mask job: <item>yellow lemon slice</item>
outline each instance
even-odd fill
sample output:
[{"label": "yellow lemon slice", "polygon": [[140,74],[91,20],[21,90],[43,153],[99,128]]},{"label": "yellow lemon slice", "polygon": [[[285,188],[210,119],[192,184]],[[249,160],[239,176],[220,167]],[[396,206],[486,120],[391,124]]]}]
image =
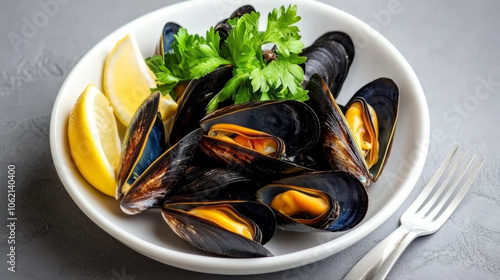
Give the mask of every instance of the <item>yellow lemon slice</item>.
[{"label": "yellow lemon slice", "polygon": [[68,136],[71,155],[78,169],[84,178],[94,187],[104,193],[114,197],[116,189],[116,174],[120,157],[121,145],[117,125],[112,108],[106,96],[94,85],[88,85],[77,101],[75,106],[70,114],[68,126]]},{"label": "yellow lemon slice", "polygon": [[126,126],[128,126],[132,117],[139,106],[151,93],[150,88],[156,88],[155,76],[149,69],[141,53],[133,36],[129,34],[117,42],[114,48],[108,56],[104,66],[103,79],[103,89],[111,104],[119,120]]},{"label": "yellow lemon slice", "polygon": [[171,97],[170,95],[161,96],[159,109],[161,114],[165,132],[165,136],[167,140],[169,137],[173,123],[174,118],[177,111],[178,105]]}]

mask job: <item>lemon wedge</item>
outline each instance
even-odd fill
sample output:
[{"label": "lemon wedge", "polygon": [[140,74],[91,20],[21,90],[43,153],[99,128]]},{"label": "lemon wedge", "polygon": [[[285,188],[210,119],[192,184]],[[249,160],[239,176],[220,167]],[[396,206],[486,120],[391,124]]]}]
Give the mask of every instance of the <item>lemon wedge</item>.
[{"label": "lemon wedge", "polygon": [[170,95],[164,95],[166,96],[161,96],[159,109],[161,114],[164,127],[165,135],[166,139],[169,139],[170,134],[174,119],[178,106],[177,102],[172,99]]},{"label": "lemon wedge", "polygon": [[78,169],[82,175],[93,187],[106,194],[114,197],[116,190],[116,174],[120,157],[121,145],[116,121],[114,116],[113,111],[107,98],[96,86],[91,84],[84,91],[77,100],[76,104],[70,114],[68,126],[68,135],[70,151],[73,159]]},{"label": "lemon wedge", "polygon": [[108,56],[105,62],[103,76],[103,89],[111,104],[118,119],[126,126],[128,126],[132,117],[139,106],[151,93],[150,88],[156,88],[155,76],[149,69],[139,49],[135,39],[131,34],[127,34],[126,36],[117,42],[114,48]]}]

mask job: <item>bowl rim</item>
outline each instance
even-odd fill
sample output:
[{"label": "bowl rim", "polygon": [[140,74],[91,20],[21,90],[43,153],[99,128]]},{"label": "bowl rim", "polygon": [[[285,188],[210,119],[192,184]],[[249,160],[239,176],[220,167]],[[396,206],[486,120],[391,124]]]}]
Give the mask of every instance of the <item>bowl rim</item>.
[{"label": "bowl rim", "polygon": [[[56,97],[52,111],[50,125],[50,148],[54,164],[59,177],[65,188],[77,205],[89,218],[106,232],[126,245],[140,253],[158,261],[181,268],[201,272],[223,274],[259,274],[279,271],[304,265],[321,260],[354,244],[359,241],[374,230],[390,217],[401,205],[408,196],[416,183],[422,171],[428,151],[428,145],[424,145],[419,151],[422,157],[418,157],[409,176],[402,181],[398,194],[399,200],[385,206],[372,217],[361,225],[349,231],[349,233],[317,246],[291,253],[266,258],[246,259],[233,259],[209,256],[195,255],[188,253],[176,251],[153,244],[137,237],[111,222],[94,208],[90,201],[82,199],[81,192],[75,185],[75,179],[67,176],[68,170],[75,167],[70,164],[61,164],[68,152],[64,146],[64,142],[59,135],[61,127],[68,124],[58,109],[62,102],[64,92],[84,62],[113,37],[134,25],[156,14],[160,14],[167,10],[187,6],[193,7],[210,2],[210,0],[194,0],[170,5],[153,11],[139,17],[122,26],[106,36],[90,49],[79,61],[65,79]],[[373,38],[381,43],[394,55],[406,72],[412,88],[415,93],[415,104],[422,117],[419,121],[419,138],[414,140],[429,144],[430,128],[429,113],[424,93],[416,74],[401,53],[384,37],[377,31],[353,15],[332,6],[315,1],[306,1],[299,5],[310,5],[315,9],[320,9],[339,14],[356,24],[363,25]],[[297,1],[275,1],[279,3],[294,3]]]}]

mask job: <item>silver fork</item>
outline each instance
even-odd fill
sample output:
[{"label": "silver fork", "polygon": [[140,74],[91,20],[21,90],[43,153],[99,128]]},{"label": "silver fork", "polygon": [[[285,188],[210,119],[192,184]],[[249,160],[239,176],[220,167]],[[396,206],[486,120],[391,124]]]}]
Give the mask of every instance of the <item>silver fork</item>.
[{"label": "silver fork", "polygon": [[[397,260],[409,244],[417,237],[434,233],[440,228],[451,215],[465,195],[480,169],[484,161],[484,157],[475,166],[464,183],[458,189],[457,187],[473,161],[475,157],[475,153],[469,161],[464,161],[467,151],[463,152],[458,158],[446,177],[440,185],[436,185],[451,164],[454,157],[457,152],[458,148],[457,146],[446,158],[422,192],[403,214],[400,219],[401,223],[400,227],[393,232],[376,246],[355,265],[343,279],[347,280],[370,279],[385,279],[391,269]],[[456,177],[451,186],[447,187],[450,181],[463,162],[465,163]]]}]

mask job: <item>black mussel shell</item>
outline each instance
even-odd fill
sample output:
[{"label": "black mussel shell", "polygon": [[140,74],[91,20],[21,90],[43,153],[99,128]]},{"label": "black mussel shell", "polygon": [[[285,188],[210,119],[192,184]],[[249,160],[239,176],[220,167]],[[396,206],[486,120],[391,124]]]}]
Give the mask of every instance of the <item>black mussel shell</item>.
[{"label": "black mussel shell", "polygon": [[[329,229],[331,225],[339,216],[339,205],[328,193],[318,190],[305,188],[294,185],[284,185],[280,183],[272,183],[267,185],[258,191],[257,196],[258,201],[271,207],[275,213],[278,223],[278,228],[288,231],[302,232],[319,231],[324,231]],[[273,208],[271,202],[277,196],[291,190],[299,192],[304,194],[320,196],[327,199],[329,207],[327,211],[318,217],[312,217],[310,213],[306,215],[302,213],[302,220],[307,216],[311,221],[307,224],[297,221],[297,217],[291,217]]]},{"label": "black mussel shell", "polygon": [[227,19],[226,19],[217,23],[214,28],[215,32],[216,32],[219,34],[221,43],[224,41],[228,38],[231,27],[227,21]]},{"label": "black mussel shell", "polygon": [[166,149],[164,128],[159,111],[160,92],[155,92],[148,97],[140,106],[132,118],[125,135],[122,148],[117,176],[117,180],[116,199],[120,199],[123,195],[139,176],[148,168],[150,164],[160,156]]},{"label": "black mussel shell", "polygon": [[[399,91],[397,86],[391,79],[385,78],[376,79],[363,87],[356,93],[348,104],[341,109],[337,104],[324,82],[319,75],[314,75],[308,85],[309,95],[310,99],[307,102],[316,113],[320,120],[322,128],[322,133],[319,142],[325,159],[333,170],[343,170],[351,173],[360,180],[363,185],[368,186],[372,181],[376,181],[382,172],[389,156],[397,122],[399,103]],[[349,107],[354,100],[360,100],[370,105],[375,111],[378,117],[378,124],[379,136],[378,134],[379,147],[378,162],[368,170],[365,160],[361,155],[356,144],[350,128],[344,117],[344,113]]]},{"label": "black mussel shell", "polygon": [[336,99],[347,76],[350,64],[350,60],[345,48],[342,44],[332,40],[321,40],[304,49],[301,55],[307,57],[305,64],[305,70],[303,86],[306,87],[309,81],[314,74],[319,74],[323,79]]},{"label": "black mussel shell", "polygon": [[[256,202],[244,201],[219,201],[217,202],[188,202],[168,204],[164,205],[162,211],[162,215],[164,219],[173,231],[180,237],[195,247],[208,252],[223,256],[248,258],[253,257],[266,257],[272,255],[263,245],[269,241],[274,234],[276,227],[276,221],[272,210],[267,206]],[[255,240],[251,240],[229,231],[220,227],[214,223],[187,213],[191,209],[199,206],[214,205],[217,204],[228,204],[241,216],[253,222],[259,235]]]},{"label": "black mussel shell", "polygon": [[248,177],[238,172],[220,168],[210,168],[197,166],[193,166],[187,170],[183,180],[179,182],[166,199],[165,203],[169,203],[183,201],[204,201],[227,200],[244,200],[248,201],[253,199],[258,186],[256,182]]},{"label": "black mussel shell", "polygon": [[319,121],[315,113],[305,103],[293,100],[279,100],[281,101],[249,102],[225,107],[213,112],[202,119],[200,122],[201,127],[207,132],[213,124],[227,123],[234,124],[270,134],[280,138],[285,142],[286,156],[293,156],[309,149],[316,143],[319,138],[320,132],[320,126]]},{"label": "black mussel shell", "polygon": [[303,50],[302,56],[308,57],[305,63],[305,70],[303,86],[306,86],[312,75],[316,73],[320,75],[324,79],[334,96],[338,96],[341,87],[348,73],[348,58],[343,46],[336,42],[319,42]]},{"label": "black mussel shell", "polygon": [[320,172],[307,173],[291,177],[280,179],[269,184],[260,189],[257,193],[257,200],[269,206],[272,200],[279,194],[289,189],[283,186],[297,186],[321,191],[326,193],[338,204],[338,208],[333,208],[329,211],[338,211],[337,216],[333,215],[328,215],[325,222],[316,227],[299,223],[295,220],[287,216],[275,211],[279,228],[284,230],[304,232],[322,230],[334,232],[348,230],[359,224],[364,218],[367,212],[368,206],[368,195],[364,186],[355,178],[350,173],[339,171],[326,171]]},{"label": "black mussel shell", "polygon": [[155,161],[149,167],[134,183],[129,190],[124,196],[120,204],[122,211],[128,214],[137,214],[151,208],[160,206],[166,197],[182,177],[187,169],[191,164],[192,160],[196,154],[200,138],[203,132],[200,128],[187,135],[180,141],[165,152]]},{"label": "black mussel shell", "polygon": [[349,35],[343,32],[339,31],[332,31],[324,34],[318,38],[315,42],[328,41],[333,41],[341,44],[344,48],[346,52],[348,59],[348,63],[349,67],[352,63],[355,55],[355,47],[352,40]]},{"label": "black mussel shell", "polygon": [[160,55],[164,58],[165,53],[171,53],[173,52],[172,47],[172,45],[175,40],[174,34],[175,35],[176,35],[181,27],[181,26],[176,23],[172,22],[167,22],[164,26],[162,32],[162,34],[158,43],[155,50],[155,55]]},{"label": "black mussel shell", "polygon": [[173,124],[170,136],[170,143],[175,144],[186,135],[199,127],[199,122],[205,115],[207,106],[210,100],[223,88],[226,83],[232,76],[232,67],[228,66],[219,68],[199,79],[192,80],[188,85],[183,94],[179,103],[178,109],[174,118]]},{"label": "black mussel shell", "polygon": [[321,124],[321,135],[318,144],[320,150],[332,170],[343,170],[351,173],[365,186],[369,185],[371,181],[371,177],[364,160],[359,153],[353,137],[342,113],[336,102],[325,83],[319,75],[315,74],[308,83],[309,99],[307,103],[317,114]]},{"label": "black mussel shell", "polygon": [[318,171],[322,171],[331,170],[331,168],[325,159],[321,150],[317,148],[318,144],[316,142],[316,146],[309,150],[294,156],[289,157],[285,157],[286,160],[294,163],[298,165],[302,166]]},{"label": "black mussel shell", "polygon": [[386,78],[379,78],[367,84],[357,91],[348,103],[343,110],[344,112],[355,99],[360,98],[364,99],[376,112],[378,120],[379,135],[378,139],[379,143],[379,162],[370,168],[370,172],[373,176],[372,181],[375,182],[383,171],[390,153],[397,123],[399,107],[399,91],[398,87],[392,79]]},{"label": "black mussel shell", "polygon": [[241,146],[214,138],[208,137],[204,135],[200,141],[200,149],[207,155],[219,163],[224,168],[244,173],[254,179],[261,180],[269,180],[273,178],[277,178],[293,174],[314,171],[310,169],[293,163],[288,161],[275,158],[269,156]]}]

